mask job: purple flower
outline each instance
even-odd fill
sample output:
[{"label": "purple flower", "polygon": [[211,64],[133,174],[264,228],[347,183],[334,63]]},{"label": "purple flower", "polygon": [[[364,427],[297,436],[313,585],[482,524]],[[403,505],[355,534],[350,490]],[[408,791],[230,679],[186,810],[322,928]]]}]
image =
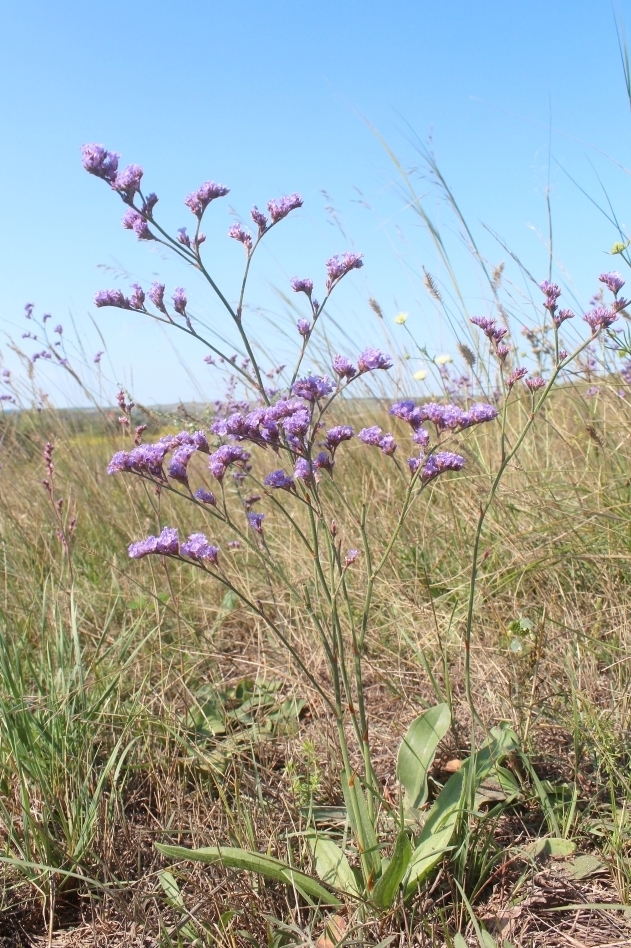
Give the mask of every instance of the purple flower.
[{"label": "purple flower", "polygon": [[559,351],[559,361],[562,362],[567,358],[568,354],[566,350],[562,349],[560,350]]},{"label": "purple flower", "polygon": [[188,485],[188,478],[187,467],[190,459],[197,449],[195,445],[185,445],[177,449],[171,457],[168,467],[168,473],[170,477],[183,483]]},{"label": "purple flower", "polygon": [[142,209],[142,213],[150,218],[154,208],[158,201],[158,196],[154,193],[150,193],[143,201]]},{"label": "purple flower", "polygon": [[546,280],[539,284],[539,287],[546,297],[546,300],[543,305],[550,313],[553,317],[557,308],[557,301],[561,294],[559,286]]},{"label": "purple flower", "polygon": [[289,435],[295,438],[301,438],[305,436],[309,428],[311,419],[308,411],[304,409],[295,413],[282,420],[284,431]]},{"label": "purple flower", "polygon": [[104,353],[104,351],[98,351],[93,358],[93,361],[95,364],[99,364]]},{"label": "purple flower", "polygon": [[110,289],[108,290],[102,290],[97,292],[94,297],[94,303],[97,308],[109,306],[126,309],[130,309],[130,302],[119,289]]},{"label": "purple flower", "polygon": [[302,279],[295,277],[291,281],[291,286],[294,292],[304,292],[310,299],[313,291],[313,281],[307,278]]},{"label": "purple flower", "polygon": [[595,386],[590,386],[585,392],[585,398],[589,398],[597,396],[599,392],[599,388]]},{"label": "purple flower", "polygon": [[328,449],[334,452],[337,447],[344,441],[350,440],[354,434],[354,429],[350,426],[335,426],[327,431],[325,445]]},{"label": "purple flower", "polygon": [[308,339],[310,335],[311,331],[311,325],[309,321],[304,319],[299,319],[296,324],[298,332],[302,336],[306,339]]},{"label": "purple flower", "polygon": [[58,334],[61,335],[63,334],[63,326],[59,323],[54,329],[53,331]]},{"label": "purple flower", "polygon": [[529,390],[533,393],[546,385],[545,379],[535,376],[524,380],[525,384]]},{"label": "purple flower", "polygon": [[620,298],[615,300],[612,304],[611,308],[613,312],[617,313],[624,309],[626,309],[629,305],[629,301],[623,298]]},{"label": "purple flower", "polygon": [[496,347],[496,354],[502,363],[504,362],[510,351],[509,347],[505,344],[501,344]]},{"label": "purple flower", "polygon": [[423,480],[428,480],[446,471],[452,470],[457,471],[461,470],[466,460],[461,456],[451,452],[438,452],[438,453],[430,455],[422,469],[421,476]]},{"label": "purple flower", "polygon": [[179,551],[179,542],[177,529],[164,527],[159,537],[150,536],[143,540],[131,544],[128,549],[130,557],[139,559],[148,554],[177,555]]},{"label": "purple flower", "polygon": [[345,357],[341,355],[335,355],[333,361],[333,371],[341,378],[339,379],[345,378],[349,380],[357,375],[357,370],[353,364]]},{"label": "purple flower", "polygon": [[274,225],[284,218],[293,210],[299,208],[303,205],[303,199],[299,194],[295,193],[270,201],[266,204]]},{"label": "purple flower", "polygon": [[347,568],[354,563],[357,559],[359,555],[359,550],[355,549],[350,549],[347,553],[344,560],[344,567]]},{"label": "purple flower", "polygon": [[165,527],[158,538],[157,543],[157,552],[162,554],[169,555],[177,554],[179,549],[179,542],[177,529]]},{"label": "purple flower", "polygon": [[304,458],[298,458],[295,464],[294,471],[294,476],[299,479],[305,482],[309,481],[312,476],[312,471],[311,466],[308,460]]},{"label": "purple flower", "polygon": [[330,292],[334,285],[353,269],[360,269],[363,265],[363,255],[357,253],[347,252],[340,255],[336,255],[326,261],[327,276],[326,285],[327,292]]},{"label": "purple flower", "polygon": [[121,472],[127,472],[131,470],[131,466],[129,453],[124,451],[119,451],[114,454],[107,468],[107,473],[110,475]]},{"label": "purple flower", "polygon": [[419,427],[425,419],[421,409],[416,406],[414,401],[410,400],[404,400],[391,406],[389,413],[405,421],[415,429]]},{"label": "purple flower", "polygon": [[180,548],[180,554],[196,560],[208,561],[216,565],[218,558],[219,548],[209,543],[207,537],[202,533],[195,533],[190,535]]},{"label": "purple flower", "polygon": [[430,435],[427,429],[421,427],[415,430],[412,439],[414,442],[422,447],[427,447],[430,442]]},{"label": "purple flower", "polygon": [[598,333],[601,329],[610,327],[617,318],[617,313],[610,311],[606,306],[599,306],[582,317],[589,324],[593,334]]},{"label": "purple flower", "polygon": [[235,223],[228,229],[228,236],[242,243],[249,255],[252,249],[252,237],[250,233],[244,229],[240,223]]},{"label": "purple flower", "polygon": [[368,445],[379,447],[382,436],[382,429],[376,425],[370,427],[364,428],[359,431],[358,436],[359,440]]},{"label": "purple flower", "polygon": [[491,318],[480,316],[475,316],[470,318],[470,322],[480,328],[489,339],[493,339],[493,335],[496,330],[496,320]]},{"label": "purple flower", "polygon": [[215,507],[217,505],[217,501],[215,495],[211,492],[203,488],[198,488],[194,495],[195,498],[202,503]]},{"label": "purple flower", "polygon": [[498,409],[487,403],[474,403],[466,412],[467,419],[466,426],[492,421],[498,416]]},{"label": "purple flower", "polygon": [[293,480],[282,468],[268,474],[264,481],[264,485],[276,489],[281,489],[290,490],[293,485]]},{"label": "purple flower", "polygon": [[292,393],[299,397],[312,402],[318,401],[331,393],[334,387],[331,379],[327,376],[321,377],[311,376],[297,380],[292,387]]},{"label": "purple flower", "polygon": [[162,312],[166,314],[167,312],[164,302],[165,285],[155,282],[151,286],[147,294],[148,297],[153,304]]},{"label": "purple flower", "polygon": [[576,317],[573,311],[569,309],[562,309],[557,313],[553,314],[553,320],[557,329],[565,320]]},{"label": "purple flower", "polygon": [[334,462],[330,455],[327,452],[323,451],[317,454],[317,455],[313,460],[313,466],[316,471],[325,470],[331,473],[334,466]]},{"label": "purple flower", "polygon": [[250,454],[238,445],[224,445],[208,458],[208,466],[210,471],[217,480],[221,481],[225,475],[227,469],[230,464],[237,462],[242,465],[249,460]]},{"label": "purple flower", "polygon": [[153,554],[157,553],[157,537],[152,535],[141,541],[134,542],[128,546],[128,554],[130,558],[139,559],[149,554]]},{"label": "purple flower", "polygon": [[378,369],[388,369],[392,367],[393,362],[391,356],[375,348],[368,347],[358,356],[358,366],[360,373],[362,373]]},{"label": "purple flower", "polygon": [[89,173],[97,176],[107,181],[111,184],[115,179],[118,168],[118,163],[120,155],[106,150],[102,145],[96,144],[84,144],[81,149],[83,167]]},{"label": "purple flower", "polygon": [[132,284],[133,292],[128,299],[131,308],[140,310],[144,308],[145,294],[140,285],[138,284]]},{"label": "purple flower", "polygon": [[140,184],[143,174],[143,169],[137,165],[130,165],[117,174],[112,184],[113,189],[120,193],[124,201],[131,204],[135,195],[140,190]]},{"label": "purple flower", "polygon": [[614,272],[604,273],[599,276],[599,281],[606,285],[611,292],[616,296],[620,290],[625,285],[625,281],[618,272]]},{"label": "purple flower", "polygon": [[140,473],[147,472],[150,476],[163,480],[164,477],[162,467],[165,455],[169,449],[169,445],[163,443],[155,444],[137,445],[129,454],[129,460],[130,468]]},{"label": "purple flower", "polygon": [[27,303],[24,308],[24,315],[26,319],[31,319],[34,308],[34,304],[30,303]]},{"label": "purple flower", "polygon": [[266,231],[268,224],[268,220],[265,214],[259,210],[257,206],[254,206],[251,211],[251,216],[253,220],[257,224],[259,231],[259,237]]},{"label": "purple flower", "polygon": [[261,513],[247,512],[247,518],[249,526],[258,533],[262,535],[263,529],[263,522],[265,515]]},{"label": "purple flower", "polygon": [[204,212],[207,207],[214,199],[225,196],[229,193],[229,188],[211,181],[207,181],[196,191],[191,193],[185,198],[184,202],[195,215],[201,220]]},{"label": "purple flower", "polygon": [[388,433],[382,437],[379,442],[379,448],[386,456],[393,456],[397,447],[394,437],[391,433]]},{"label": "purple flower", "polygon": [[506,381],[507,388],[510,390],[518,380],[522,379],[528,373],[528,369],[523,367],[515,369],[507,378]]},{"label": "purple flower", "polygon": [[184,316],[186,312],[187,301],[186,292],[183,288],[179,287],[175,289],[172,298],[175,311],[180,315]]}]

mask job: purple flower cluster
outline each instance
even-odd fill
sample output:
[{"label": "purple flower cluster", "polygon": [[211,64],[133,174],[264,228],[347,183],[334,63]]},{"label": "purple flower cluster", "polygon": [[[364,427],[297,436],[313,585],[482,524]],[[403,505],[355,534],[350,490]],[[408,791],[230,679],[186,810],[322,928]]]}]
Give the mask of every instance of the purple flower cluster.
[{"label": "purple flower cluster", "polygon": [[346,379],[350,381],[353,378],[358,374],[357,369],[347,358],[341,355],[335,355],[333,361],[333,370],[340,379]]},{"label": "purple flower cluster", "polygon": [[293,486],[293,479],[281,468],[270,473],[264,480],[263,485],[276,489],[290,490]]},{"label": "purple flower cluster", "polygon": [[215,478],[221,482],[224,478],[229,466],[234,463],[238,463],[241,467],[247,463],[250,457],[250,453],[238,445],[222,445],[217,451],[210,455],[208,462],[209,469]]},{"label": "purple flower cluster", "polygon": [[583,318],[589,325],[594,335],[598,333],[600,330],[609,328],[617,319],[617,310],[608,308],[604,306],[599,306],[583,316]]},{"label": "purple flower cluster", "polygon": [[353,269],[360,269],[363,265],[363,255],[358,253],[347,252],[340,255],[335,255],[326,261],[327,276],[326,285],[327,293],[331,291],[334,285]]},{"label": "purple flower cluster", "polygon": [[[421,477],[425,482],[447,471],[460,471],[465,463],[465,459],[461,456],[452,452],[439,452],[431,454],[423,465],[421,471]],[[415,473],[423,459],[410,459],[409,464],[411,471]],[[419,464],[414,465],[418,460]]]},{"label": "purple flower cluster", "polygon": [[228,236],[242,243],[244,246],[248,255],[252,249],[252,235],[239,223],[235,223],[228,229]]},{"label": "purple flower cluster", "polygon": [[327,431],[326,436],[325,447],[333,453],[334,453],[337,447],[344,441],[350,440],[354,434],[354,429],[350,426],[342,425],[340,426],[335,426]]},{"label": "purple flower cluster", "polygon": [[546,385],[546,381],[542,378],[537,376],[533,376],[535,377],[525,378],[524,383],[529,390],[533,393],[542,388]]},{"label": "purple flower cluster", "polygon": [[495,348],[496,353],[501,362],[504,362],[509,351],[508,347],[502,341],[509,331],[506,327],[498,327],[495,319],[489,317],[475,316],[470,319],[472,324],[478,326],[488,338]]},{"label": "purple flower cluster", "polygon": [[113,183],[116,177],[120,155],[106,150],[102,145],[96,144],[84,144],[81,149],[83,167],[89,173],[101,178],[111,184]]},{"label": "purple flower cluster", "polygon": [[145,218],[131,206],[125,213],[122,219],[122,224],[125,229],[133,230],[139,240],[151,240],[156,239],[151,232]]},{"label": "purple flower cluster", "polygon": [[361,429],[358,433],[358,438],[365,444],[372,446],[379,447],[384,454],[390,456],[394,455],[397,446],[391,433],[384,434],[378,425],[373,426]]},{"label": "purple flower cluster", "polygon": [[625,281],[618,272],[601,273],[599,277],[599,281],[607,286],[608,288],[616,297],[621,288],[625,285]]},{"label": "purple flower cluster", "polygon": [[358,357],[358,368],[360,373],[381,369],[386,370],[392,367],[393,363],[391,356],[373,347],[367,347]]},{"label": "purple flower cluster", "polygon": [[210,452],[208,442],[204,431],[197,431],[192,434],[184,430],[178,434],[165,436],[153,444],[139,444],[130,451],[119,451],[114,454],[107,469],[108,474],[128,472],[144,475],[163,482],[166,480],[163,464],[166,456],[170,451],[174,452],[169,462],[168,471],[169,476],[183,483],[188,484],[187,466],[194,451]]},{"label": "purple flower cluster", "polygon": [[[411,400],[407,400],[394,404],[390,410],[391,414],[407,422],[416,432],[424,422],[430,421],[435,425],[438,431],[452,430],[461,430],[477,424],[493,421],[498,415],[497,409],[492,405],[485,403],[475,403],[468,409],[463,409],[456,405],[451,404],[443,405],[433,402],[418,406]],[[421,442],[426,438],[422,435]]]},{"label": "purple flower cluster", "polygon": [[128,550],[130,558],[139,559],[150,554],[175,555],[179,554],[179,539],[177,529],[164,527],[161,533],[158,537],[152,535],[142,540],[130,544]]},{"label": "purple flower cluster", "polygon": [[310,376],[298,380],[293,384],[292,389],[293,394],[310,402],[317,402],[333,392],[334,384],[328,376],[319,377],[317,376]]},{"label": "purple flower cluster", "polygon": [[516,369],[507,377],[506,382],[507,387],[510,391],[517,381],[524,378],[528,373],[528,368],[521,367]]},{"label": "purple flower cluster", "polygon": [[[268,201],[267,206],[273,225],[286,217],[290,212],[303,206],[303,199],[298,193],[294,193],[287,196]],[[258,210],[254,208],[252,214],[254,220],[261,226],[258,220],[254,217],[254,209],[259,214]]]},{"label": "purple flower cluster", "polygon": [[216,199],[227,195],[230,189],[224,186],[211,181],[207,181],[196,191],[191,193],[185,198],[184,203],[200,221],[209,204]]},{"label": "purple flower cluster", "polygon": [[294,292],[304,292],[310,299],[313,291],[313,281],[307,278],[301,279],[295,276],[291,281],[291,286]]},{"label": "purple flower cluster", "polygon": [[216,565],[218,560],[219,548],[211,544],[203,533],[192,534],[180,545],[177,529],[165,527],[158,537],[151,535],[143,540],[131,543],[128,549],[130,558],[139,559],[149,554],[184,556],[197,561],[206,561]]}]

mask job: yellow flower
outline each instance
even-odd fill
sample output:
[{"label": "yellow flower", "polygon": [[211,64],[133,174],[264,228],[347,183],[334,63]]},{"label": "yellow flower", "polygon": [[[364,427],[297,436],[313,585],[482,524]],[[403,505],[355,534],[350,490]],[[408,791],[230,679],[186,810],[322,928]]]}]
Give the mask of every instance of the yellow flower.
[{"label": "yellow flower", "polygon": [[405,312],[399,312],[395,318],[394,317],[394,322],[399,325],[403,325],[407,321],[409,314]]},{"label": "yellow flower", "polygon": [[416,372],[415,372],[413,376],[414,380],[422,381],[426,378],[427,374],[427,370],[420,370]]},{"label": "yellow flower", "polygon": [[452,362],[453,361],[452,357],[448,354],[441,354],[443,355],[436,356],[434,360],[435,364],[439,366],[442,366]]}]

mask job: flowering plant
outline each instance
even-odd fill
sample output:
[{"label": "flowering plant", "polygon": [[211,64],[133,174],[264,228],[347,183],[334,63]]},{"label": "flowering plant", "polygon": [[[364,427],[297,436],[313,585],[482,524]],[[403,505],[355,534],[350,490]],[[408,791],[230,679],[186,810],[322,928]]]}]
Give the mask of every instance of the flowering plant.
[{"label": "flowering plant", "polygon": [[[245,267],[236,304],[231,303],[205,265],[201,224],[208,207],[229,192],[225,186],[208,181],[184,199],[196,222],[192,234],[183,226],[174,238],[160,224],[155,213],[158,197],[141,189],[143,170],[135,164],[119,171],[119,156],[95,144],[83,147],[84,169],[105,181],[127,206],[122,223],[141,240],[161,243],[204,277],[240,337],[243,359],[228,355],[191,313],[185,288],[175,288],[168,303],[164,284],[156,282],[146,290],[134,283],[128,296],[116,288],[98,291],[94,304],[142,313],[192,336],[231,367],[250,393],[248,406],[218,415],[208,431],[180,431],[145,444],[142,429],[131,430],[131,404],[120,394],[121,419],[132,434],[134,445],[113,455],[107,472],[138,477],[194,505],[208,526],[183,538],[171,524],[128,546],[131,559],[158,556],[189,563],[235,595],[284,647],[334,717],[343,771],[342,788],[355,845],[346,849],[313,827],[306,832],[320,882],[279,859],[222,846],[193,851],[165,844],[157,848],[168,856],[214,862],[253,871],[286,882],[308,896],[335,905],[337,889],[380,910],[387,910],[401,893],[410,895],[453,845],[454,836],[480,782],[518,748],[515,734],[507,727],[495,728],[476,750],[473,730],[471,758],[445,784],[417,833],[427,795],[427,773],[439,743],[451,724],[451,707],[442,702],[413,721],[398,752],[397,775],[405,792],[399,811],[385,801],[374,769],[364,683],[364,656],[373,621],[373,593],[416,502],[437,478],[462,470],[466,457],[451,450],[453,438],[471,427],[499,422],[502,459],[480,513],[473,551],[465,640],[467,695],[475,725],[476,716],[471,693],[469,661],[480,545],[484,520],[506,468],[519,449],[561,370],[600,332],[607,331],[626,302],[617,297],[623,283],[612,273],[600,277],[615,296],[611,307],[601,306],[584,317],[592,333],[570,356],[559,347],[559,331],[572,312],[558,309],[559,287],[547,282],[540,284],[555,331],[555,363],[548,381],[511,362],[507,328],[484,316],[471,320],[488,340],[501,377],[503,406],[472,400],[464,405],[398,400],[389,409],[410,449],[403,450],[400,437],[375,425],[356,431],[350,423],[330,423],[334,410],[343,413],[346,391],[360,378],[392,367],[390,355],[370,346],[351,359],[340,353],[333,357],[329,375],[301,375],[304,358],[332,292],[350,272],[363,266],[362,254],[346,252],[328,259],[322,304],[316,301],[312,279],[294,277],[291,288],[305,299],[308,318],[298,319],[296,360],[281,390],[267,383],[278,374],[262,365],[253,345],[243,304],[255,251],[273,228],[304,204],[298,193],[267,202],[267,214],[253,207],[254,233],[235,222],[227,234],[245,248]],[[338,471],[340,458],[354,438],[382,459],[405,484],[404,498],[385,540],[377,547],[369,534],[370,507],[355,509]],[[297,581],[275,553],[274,534],[286,529],[313,566],[310,579]],[[508,443],[505,421],[510,395],[522,378],[532,405],[528,420],[515,443]],[[330,676],[328,685],[311,669],[297,643],[296,624],[306,621],[319,640]],[[264,577],[270,594],[265,602],[233,566],[236,548],[247,554],[251,572]],[[399,828],[395,838],[382,835],[384,807]],[[193,473],[192,458],[205,456],[208,477]],[[342,519],[355,531],[351,545],[342,543]],[[362,605],[359,612],[352,606],[359,592]],[[393,852],[390,860],[381,857],[384,847]]]}]

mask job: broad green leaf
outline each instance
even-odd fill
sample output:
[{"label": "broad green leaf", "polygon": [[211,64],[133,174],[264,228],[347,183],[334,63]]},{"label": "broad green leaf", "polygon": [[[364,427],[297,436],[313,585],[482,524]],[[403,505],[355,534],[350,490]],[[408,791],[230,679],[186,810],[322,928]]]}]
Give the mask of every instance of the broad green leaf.
[{"label": "broad green leaf", "polygon": [[354,897],[359,898],[356,879],[344,853],[333,841],[321,835],[315,833],[311,833],[306,836],[314,858],[316,871],[320,879],[326,884],[341,890]]},{"label": "broad green leaf", "polygon": [[[440,860],[446,851],[450,848],[451,840],[464,805],[464,798],[470,779],[471,758],[469,758],[456,773],[451,776],[430,809],[410,862],[410,869],[406,884],[406,895],[410,895]],[[472,780],[474,790],[492,772],[505,756],[518,748],[517,737],[510,728],[503,726],[491,729],[489,738],[475,754],[475,770]]]},{"label": "broad green leaf", "polygon": [[185,847],[155,843],[157,849],[162,855],[178,860],[187,860],[208,863],[218,863],[225,867],[253,872],[296,888],[303,896],[318,900],[329,905],[340,905],[339,900],[313,878],[294,869],[282,861],[269,856],[237,848],[227,847],[208,847],[192,850]]},{"label": "broad green leaf", "polygon": [[461,933],[457,933],[454,935],[453,944],[454,948],[468,948],[467,944],[464,938]]},{"label": "broad green leaf", "polygon": [[397,761],[397,777],[405,789],[407,806],[418,809],[427,800],[427,773],[434,759],[437,747],[450,727],[451,717],[448,705],[444,703],[427,710],[412,722],[400,745]]},{"label": "broad green leaf", "polygon": [[523,853],[534,858],[541,856],[548,857],[565,857],[570,855],[576,850],[576,844],[570,840],[564,838],[549,837],[536,840],[524,847]]},{"label": "broad green leaf", "polygon": [[381,858],[376,834],[368,813],[366,800],[358,779],[353,776],[349,782],[342,774],[342,786],[348,814],[359,848],[363,874],[367,889],[371,891],[381,872]]},{"label": "broad green leaf", "polygon": [[395,901],[398,891],[409,865],[412,854],[411,846],[407,835],[404,830],[398,834],[392,857],[385,871],[375,886],[371,897],[374,904],[383,911],[389,909]]}]

